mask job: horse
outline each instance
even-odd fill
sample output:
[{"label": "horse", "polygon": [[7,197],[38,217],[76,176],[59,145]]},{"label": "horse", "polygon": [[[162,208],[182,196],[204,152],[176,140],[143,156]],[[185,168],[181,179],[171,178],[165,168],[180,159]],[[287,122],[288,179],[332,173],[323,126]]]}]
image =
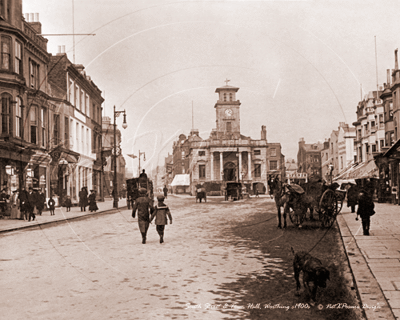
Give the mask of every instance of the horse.
[{"label": "horse", "polygon": [[272,180],[270,186],[270,191],[272,191],[272,194],[276,205],[278,216],[278,228],[282,229],[281,216],[281,207],[283,207],[284,208],[283,213],[284,223],[283,228],[287,227],[286,219],[287,207],[286,205],[289,201],[289,194],[286,193],[284,187],[280,181],[276,179]]}]

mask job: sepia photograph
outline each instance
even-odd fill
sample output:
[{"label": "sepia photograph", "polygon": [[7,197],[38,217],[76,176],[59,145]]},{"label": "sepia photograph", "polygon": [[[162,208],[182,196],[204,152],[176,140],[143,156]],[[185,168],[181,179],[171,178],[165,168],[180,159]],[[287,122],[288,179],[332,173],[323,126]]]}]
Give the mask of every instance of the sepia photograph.
[{"label": "sepia photograph", "polygon": [[335,1],[291,0],[0,0],[0,254],[1,320],[137,319],[362,320],[400,319],[400,133],[399,2],[395,0]]}]

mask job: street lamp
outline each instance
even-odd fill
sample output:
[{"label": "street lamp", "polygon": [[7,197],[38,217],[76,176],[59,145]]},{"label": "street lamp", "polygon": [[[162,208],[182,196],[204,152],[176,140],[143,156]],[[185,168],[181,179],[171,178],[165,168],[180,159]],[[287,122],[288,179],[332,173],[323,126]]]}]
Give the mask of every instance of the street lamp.
[{"label": "street lamp", "polygon": [[125,129],[127,128],[126,118],[126,114],[125,110],[123,111],[116,111],[116,108],[114,104],[114,144],[113,148],[114,154],[114,172],[113,193],[113,206],[114,208],[118,208],[118,198],[117,189],[118,191],[117,184],[118,184],[117,177],[117,158],[120,154],[120,149],[118,146],[118,154],[117,154],[116,133],[116,118],[121,114],[123,114],[123,121],[122,128]]}]

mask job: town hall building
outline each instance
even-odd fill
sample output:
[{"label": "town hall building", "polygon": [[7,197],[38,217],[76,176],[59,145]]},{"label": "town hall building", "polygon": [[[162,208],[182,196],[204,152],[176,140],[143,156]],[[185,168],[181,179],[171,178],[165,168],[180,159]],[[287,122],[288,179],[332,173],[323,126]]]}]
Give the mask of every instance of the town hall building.
[{"label": "town hall building", "polygon": [[281,152],[281,143],[268,143],[266,127],[261,125],[261,135],[259,141],[241,134],[240,121],[240,108],[241,102],[235,98],[239,88],[227,85],[216,89],[218,99],[214,107],[216,112],[216,128],[212,130],[209,138],[204,140],[199,135],[199,131],[193,128],[187,140],[184,135],[180,135],[179,140],[174,145],[174,153],[183,154],[180,146],[185,145],[188,153],[185,158],[189,158],[187,172],[190,176],[190,192],[194,195],[197,184],[202,184],[210,195],[219,195],[228,182],[239,182],[246,186],[247,192],[254,193],[256,189],[261,193],[266,193],[268,189],[267,184],[269,177],[274,176],[285,177],[284,157]]}]

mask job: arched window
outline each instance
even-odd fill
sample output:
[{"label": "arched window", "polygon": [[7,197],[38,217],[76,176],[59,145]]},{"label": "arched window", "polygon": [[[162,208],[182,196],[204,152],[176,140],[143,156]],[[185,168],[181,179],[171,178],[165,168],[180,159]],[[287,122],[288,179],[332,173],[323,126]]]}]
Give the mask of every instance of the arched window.
[{"label": "arched window", "polygon": [[11,95],[7,94],[3,94],[1,97],[1,105],[2,103],[1,110],[1,133],[7,135],[12,133],[12,128],[11,107],[11,99],[12,99]]},{"label": "arched window", "polygon": [[23,137],[23,121],[22,102],[20,98],[18,96],[16,99],[15,122],[16,127],[15,136],[21,138]]}]

